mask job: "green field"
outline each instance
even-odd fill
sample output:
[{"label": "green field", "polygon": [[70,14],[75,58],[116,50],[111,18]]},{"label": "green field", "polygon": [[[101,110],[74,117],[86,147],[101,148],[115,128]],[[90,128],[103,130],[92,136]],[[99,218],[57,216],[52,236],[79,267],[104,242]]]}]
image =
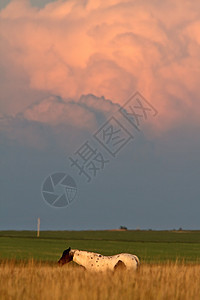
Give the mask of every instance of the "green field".
[{"label": "green field", "polygon": [[141,262],[150,263],[150,262],[154,263],[178,260],[188,262],[200,262],[200,231],[153,231],[129,230],[127,231],[42,231],[39,238],[36,237],[36,232],[30,231],[0,231],[0,259],[1,261],[6,259],[25,260],[33,259],[38,261],[56,263],[65,248],[71,247],[75,249],[86,250],[101,253],[105,255],[111,255],[123,252],[135,254],[140,258]]}]

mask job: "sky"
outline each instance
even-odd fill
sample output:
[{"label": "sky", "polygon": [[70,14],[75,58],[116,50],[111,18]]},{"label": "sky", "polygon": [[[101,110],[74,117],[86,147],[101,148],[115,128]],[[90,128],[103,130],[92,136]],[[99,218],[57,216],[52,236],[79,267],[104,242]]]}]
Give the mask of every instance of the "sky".
[{"label": "sky", "polygon": [[200,83],[200,2],[184,0],[149,1],[141,0],[124,1],[120,0],[57,0],[53,1],[19,0],[0,0],[0,178],[0,230],[14,229],[36,230],[38,217],[41,221],[41,230],[83,230],[112,229],[124,226],[130,229],[200,229],[200,157]]}]

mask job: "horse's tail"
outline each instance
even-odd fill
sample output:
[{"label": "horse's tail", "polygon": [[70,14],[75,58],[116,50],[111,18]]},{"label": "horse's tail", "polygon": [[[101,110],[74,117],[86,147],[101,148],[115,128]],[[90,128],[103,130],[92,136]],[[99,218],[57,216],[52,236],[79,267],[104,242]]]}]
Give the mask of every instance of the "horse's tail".
[{"label": "horse's tail", "polygon": [[135,255],[134,254],[135,261],[136,259],[137,267],[138,269],[140,267],[140,263],[139,258]]}]

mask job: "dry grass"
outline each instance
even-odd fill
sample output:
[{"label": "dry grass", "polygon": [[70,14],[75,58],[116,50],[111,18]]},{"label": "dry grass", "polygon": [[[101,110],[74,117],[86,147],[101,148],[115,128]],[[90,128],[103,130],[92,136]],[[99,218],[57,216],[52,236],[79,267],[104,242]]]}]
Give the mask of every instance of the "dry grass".
[{"label": "dry grass", "polygon": [[114,273],[98,274],[90,273],[70,264],[62,268],[57,266],[41,265],[30,260],[29,264],[6,262],[2,262],[0,266],[0,299],[6,299],[20,300],[27,299],[42,300],[61,299],[72,300],[79,299],[84,300],[107,299],[111,300],[130,299],[142,299],[154,300],[158,299],[175,300],[200,300],[200,265],[190,265],[174,263],[170,263],[159,265],[141,265],[139,272],[135,272],[118,271]]}]

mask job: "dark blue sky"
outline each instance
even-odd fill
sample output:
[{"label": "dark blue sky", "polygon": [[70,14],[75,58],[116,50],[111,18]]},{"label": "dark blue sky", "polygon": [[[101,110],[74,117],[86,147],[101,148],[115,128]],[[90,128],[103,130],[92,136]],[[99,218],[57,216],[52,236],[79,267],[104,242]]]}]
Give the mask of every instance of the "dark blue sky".
[{"label": "dark blue sky", "polygon": [[[44,139],[49,141],[47,147],[42,150],[19,144],[4,137],[1,152],[1,229],[35,229],[37,217],[41,217],[41,229],[96,229],[117,228],[122,225],[132,228],[172,229],[181,227],[186,229],[194,229],[199,228],[199,211],[200,207],[199,198],[200,189],[199,180],[199,156],[200,144],[197,139],[199,132],[195,132],[194,128],[180,127],[158,138],[146,139],[143,133],[137,134],[134,141],[130,142],[114,159],[111,158],[109,163],[91,183],[87,183],[84,176],[79,176],[77,170],[71,167],[65,155],[71,156],[87,138],[93,136],[89,134],[80,136],[80,132],[74,132],[74,143],[68,146],[68,132],[62,135],[62,148],[58,143],[58,138],[47,129],[41,128]],[[47,175],[62,171],[73,176],[78,186],[78,194],[75,200],[67,207],[59,208],[52,207],[45,202],[41,195],[41,185]]]}]

